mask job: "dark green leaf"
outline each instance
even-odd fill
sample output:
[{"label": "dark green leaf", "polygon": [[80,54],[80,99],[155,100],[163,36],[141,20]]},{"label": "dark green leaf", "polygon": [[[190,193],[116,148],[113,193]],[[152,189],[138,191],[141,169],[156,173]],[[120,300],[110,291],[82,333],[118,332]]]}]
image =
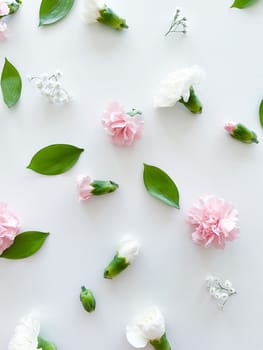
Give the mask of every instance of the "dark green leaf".
[{"label": "dark green leaf", "polygon": [[45,241],[49,233],[42,232],[36,231],[29,231],[21,233],[17,236],[16,237],[13,244],[0,255],[0,257],[10,259],[21,259],[26,258],[33,255],[34,254],[41,248]]},{"label": "dark green leaf", "polygon": [[15,67],[5,58],[5,63],[2,71],[1,80],[1,86],[3,97],[5,103],[9,108],[14,106],[18,101],[21,95],[22,85],[22,81],[19,73]]},{"label": "dark green leaf", "polygon": [[70,11],[73,5],[75,0],[42,0],[40,7],[39,14],[39,26],[44,26],[52,24],[57,22],[64,18]]},{"label": "dark green leaf", "polygon": [[34,171],[44,175],[54,175],[61,174],[67,171],[72,168],[79,158],[84,149],[78,148],[74,146],[66,144],[55,144],[46,147],[37,152],[33,157],[30,164],[26,167]]},{"label": "dark green leaf", "polygon": [[168,205],[179,209],[179,193],[177,187],[171,178],[167,174],[157,167],[145,164],[144,165],[144,173],[143,175],[144,179],[144,183],[147,190],[152,196],[162,201]]},{"label": "dark green leaf", "polygon": [[242,9],[250,6],[259,0],[235,0],[231,7],[233,8],[237,8]]},{"label": "dark green leaf", "polygon": [[259,111],[259,117],[261,126],[263,127],[263,99],[260,104]]}]

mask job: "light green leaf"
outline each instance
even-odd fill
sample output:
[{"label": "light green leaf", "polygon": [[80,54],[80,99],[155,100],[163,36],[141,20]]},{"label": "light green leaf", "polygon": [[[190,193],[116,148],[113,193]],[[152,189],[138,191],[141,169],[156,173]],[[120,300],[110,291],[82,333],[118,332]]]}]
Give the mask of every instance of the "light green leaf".
[{"label": "light green leaf", "polygon": [[18,101],[21,95],[22,85],[22,81],[19,73],[15,67],[5,58],[5,61],[1,77],[1,86],[3,97],[5,103],[9,108],[14,106]]},{"label": "light green leaf", "polygon": [[39,14],[39,26],[44,26],[56,23],[57,22],[64,18],[70,11],[73,6],[75,0],[42,0],[40,7]]},{"label": "light green leaf", "polygon": [[45,241],[49,233],[42,232],[36,231],[29,231],[21,233],[17,236],[16,237],[13,244],[0,255],[0,257],[10,259],[21,259],[26,258],[33,255],[34,254],[41,248]]},{"label": "light green leaf", "polygon": [[233,8],[237,8],[242,9],[250,6],[259,0],[235,0],[233,4],[230,6]]},{"label": "light green leaf", "polygon": [[144,175],[143,173],[144,180],[144,184],[148,192],[154,197],[162,201],[166,204],[173,207],[179,209],[179,193],[177,187],[171,178],[163,171],[157,167],[145,164],[144,165]]},{"label": "light green leaf", "polygon": [[259,111],[259,117],[261,126],[263,127],[263,99],[260,104]]},{"label": "light green leaf", "polygon": [[54,175],[61,174],[67,171],[73,167],[79,158],[84,149],[75,147],[76,146],[65,144],[53,144],[39,150],[33,157],[30,164],[26,167],[38,173],[45,175]]}]

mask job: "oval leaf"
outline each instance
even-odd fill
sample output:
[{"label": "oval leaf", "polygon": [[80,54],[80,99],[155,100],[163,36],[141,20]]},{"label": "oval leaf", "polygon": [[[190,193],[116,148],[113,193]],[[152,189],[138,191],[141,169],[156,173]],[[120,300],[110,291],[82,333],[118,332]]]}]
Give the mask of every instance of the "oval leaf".
[{"label": "oval leaf", "polygon": [[15,67],[5,58],[5,61],[1,77],[1,86],[3,97],[5,103],[9,108],[14,106],[18,101],[21,95],[22,85],[22,81],[19,73]]},{"label": "oval leaf", "polygon": [[179,193],[177,187],[171,178],[163,171],[157,167],[145,164],[144,165],[144,175],[143,173],[144,180],[144,184],[148,192],[154,197],[162,201],[166,204],[173,207],[179,209]]},{"label": "oval leaf", "polygon": [[21,233],[17,236],[16,237],[13,244],[0,255],[0,257],[10,259],[21,259],[26,258],[33,255],[34,254],[41,248],[45,241],[49,233],[42,232],[36,231],[29,231]]},{"label": "oval leaf", "polygon": [[79,158],[84,149],[78,148],[72,145],[64,144],[54,144],[43,148],[34,155],[30,163],[27,167],[28,168],[38,173],[45,175],[56,175],[61,174],[67,171],[72,168]]},{"label": "oval leaf", "polygon": [[259,117],[261,126],[263,127],[263,99],[260,104],[259,111]]},{"label": "oval leaf", "polygon": [[57,22],[65,17],[70,11],[73,5],[75,0],[42,0],[40,7],[39,14],[39,26],[44,26],[52,24]]},{"label": "oval leaf", "polygon": [[233,8],[237,8],[242,9],[248,7],[258,1],[256,0],[235,0],[231,7]]}]

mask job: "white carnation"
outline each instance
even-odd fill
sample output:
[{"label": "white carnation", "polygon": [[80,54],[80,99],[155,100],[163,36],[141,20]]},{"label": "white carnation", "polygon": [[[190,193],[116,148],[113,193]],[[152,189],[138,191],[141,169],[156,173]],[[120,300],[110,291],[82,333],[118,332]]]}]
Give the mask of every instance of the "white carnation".
[{"label": "white carnation", "polygon": [[83,0],[83,4],[82,9],[81,16],[84,22],[89,23],[95,23],[100,16],[100,12],[99,11],[105,6],[103,0]]},{"label": "white carnation", "polygon": [[203,80],[205,75],[203,70],[197,66],[193,66],[191,67],[182,69],[171,73],[162,81],[161,81],[159,94],[155,98],[154,103],[155,107],[170,107],[175,105],[182,97],[185,103],[188,101],[190,96],[190,88],[194,85],[199,83]]},{"label": "white carnation", "polygon": [[140,246],[138,241],[134,239],[130,239],[126,238],[128,239],[124,239],[121,241],[117,250],[118,256],[121,257],[125,258],[126,262],[130,264],[135,258],[138,255]]},{"label": "white carnation", "polygon": [[146,346],[149,341],[154,340],[158,340],[164,335],[165,331],[165,321],[163,316],[158,307],[153,306],[143,313],[138,315],[131,323],[127,325],[126,330],[126,336],[128,341],[133,347],[138,348],[142,348]]},{"label": "white carnation", "polygon": [[14,334],[10,341],[8,345],[8,350],[40,350],[42,349],[38,349],[38,338],[40,330],[40,325],[39,321],[33,318],[31,314],[22,318],[17,326],[16,326]]}]

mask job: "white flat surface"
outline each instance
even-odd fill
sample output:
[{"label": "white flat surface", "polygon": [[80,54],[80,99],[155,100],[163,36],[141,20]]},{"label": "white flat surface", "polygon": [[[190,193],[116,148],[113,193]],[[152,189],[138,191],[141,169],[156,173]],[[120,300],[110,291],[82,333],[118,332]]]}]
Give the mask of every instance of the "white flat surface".
[{"label": "white flat surface", "polygon": [[[258,121],[258,106],[263,94],[263,69],[262,31],[263,2],[243,11],[229,8],[231,1],[187,0],[176,3],[172,0],[153,1],[143,0],[109,1],[108,5],[125,18],[131,28],[119,33],[97,24],[86,26],[79,18],[79,0],[67,19],[48,28],[37,28],[39,1],[25,0],[20,10],[9,22],[9,39],[0,44],[1,68],[6,57],[17,67],[23,78],[23,90],[20,103],[11,111],[0,101],[0,135],[1,149],[0,196],[21,219],[23,230],[39,229],[51,233],[42,250],[33,257],[20,261],[0,260],[1,287],[0,292],[0,349],[5,350],[19,318],[33,309],[37,311],[42,325],[41,336],[55,342],[59,350],[86,349],[131,349],[125,338],[125,326],[132,317],[152,304],[158,305],[164,313],[167,323],[167,334],[173,350],[261,349],[262,345],[263,287],[262,266],[262,218],[263,144],[262,131]],[[195,246],[189,238],[190,230],[185,221],[188,210],[195,199],[205,194],[215,194],[233,202],[240,214],[241,239],[227,245],[224,251],[208,250]],[[193,116],[181,106],[165,110],[153,110],[152,103],[160,81],[168,72],[197,63],[207,71],[207,79],[195,89],[205,107],[202,116]],[[123,149],[111,145],[100,124],[101,113],[110,100],[118,99],[129,109],[134,107],[143,110],[145,121],[145,136],[132,147]],[[25,169],[34,153],[43,147],[54,143],[67,143],[86,148],[77,165],[65,175],[46,177]],[[177,184],[181,195],[181,210],[170,208],[147,194],[142,181],[143,162],[159,166],[169,174]],[[74,102],[62,108],[48,104],[33,85],[27,82],[25,75],[52,72],[57,68],[64,73],[62,82],[75,97]],[[131,233],[141,241],[141,252],[134,264],[114,280],[103,280],[103,269],[112,257],[118,241],[126,233]],[[76,191],[76,176],[85,173],[97,179],[112,179],[120,184],[120,189],[114,194],[80,203]],[[238,292],[220,313],[207,293],[203,283],[206,275],[212,272],[231,280]],[[231,120],[242,122],[257,132],[261,143],[257,145],[245,145],[228,137],[223,129],[224,122]],[[178,35],[162,36],[169,27],[175,8],[179,5],[189,20],[189,33],[184,37]],[[91,315],[84,312],[78,299],[82,283],[93,290],[97,300],[97,311]]]}]

